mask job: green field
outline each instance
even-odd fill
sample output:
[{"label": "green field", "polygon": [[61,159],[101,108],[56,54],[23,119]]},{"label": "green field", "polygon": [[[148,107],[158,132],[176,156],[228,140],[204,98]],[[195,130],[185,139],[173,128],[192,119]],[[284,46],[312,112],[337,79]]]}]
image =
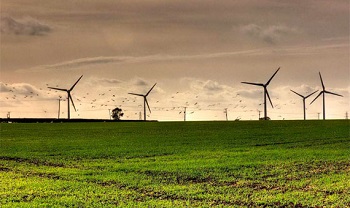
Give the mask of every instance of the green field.
[{"label": "green field", "polygon": [[66,123],[0,124],[1,131],[0,144],[0,207],[172,207],[209,207],[214,206],[231,207],[350,207],[350,121],[342,121],[269,121],[209,122],[152,122],[98,123]]}]

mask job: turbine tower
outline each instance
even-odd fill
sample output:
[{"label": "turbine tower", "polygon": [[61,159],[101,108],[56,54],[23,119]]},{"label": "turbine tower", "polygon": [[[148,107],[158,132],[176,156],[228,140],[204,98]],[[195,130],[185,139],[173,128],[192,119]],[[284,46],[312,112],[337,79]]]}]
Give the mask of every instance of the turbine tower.
[{"label": "turbine tower", "polygon": [[144,121],[146,121],[146,104],[151,114],[151,110],[147,100],[147,97],[153,89],[157,83],[155,83],[152,87],[145,95],[141,94],[131,93],[127,93],[129,94],[143,97],[144,99]]},{"label": "turbine tower", "polygon": [[280,69],[280,67],[279,67],[269,80],[265,84],[261,83],[244,82],[242,82],[240,83],[246,84],[260,86],[264,88],[264,116],[263,120],[269,120],[267,116],[267,109],[266,98],[267,96],[269,100],[272,107],[273,109],[273,105],[271,99],[267,90],[267,87],[270,83],[273,78],[277,73]]},{"label": "turbine tower", "polygon": [[70,100],[73,106],[75,111],[76,111],[76,110],[73,100],[71,96],[71,92],[74,88],[76,85],[80,80],[83,76],[82,74],[81,76],[70,89],[65,89],[52,87],[48,87],[49,89],[53,89],[61,91],[63,91],[67,92],[68,96],[67,97],[68,115],[68,119],[70,119]]},{"label": "turbine tower", "polygon": [[304,116],[304,120],[306,120],[306,113],[305,100],[312,95],[318,91],[316,91],[306,96],[304,96],[292,90],[291,91],[301,97],[302,97],[303,101],[303,108]]},{"label": "turbine tower", "polygon": [[325,94],[328,94],[326,93],[342,97],[344,96],[331,92],[326,90],[322,79],[321,73],[319,71],[319,74],[322,86],[322,90],[317,96],[310,104],[311,105],[322,93],[323,97],[323,120],[325,120]]}]

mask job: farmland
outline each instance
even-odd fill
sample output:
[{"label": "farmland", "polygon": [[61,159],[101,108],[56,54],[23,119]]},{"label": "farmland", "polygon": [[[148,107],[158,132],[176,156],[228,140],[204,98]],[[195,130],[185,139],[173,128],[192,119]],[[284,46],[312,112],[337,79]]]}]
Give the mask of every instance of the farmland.
[{"label": "farmland", "polygon": [[1,131],[0,144],[0,207],[7,207],[116,207],[205,207],[216,206],[229,207],[250,206],[261,207],[265,206],[286,207],[350,207],[350,121],[332,120],[334,121],[270,121],[266,122],[252,121],[226,122],[163,122],[89,123],[36,123],[26,124],[14,123],[10,124],[4,123],[0,124]]}]

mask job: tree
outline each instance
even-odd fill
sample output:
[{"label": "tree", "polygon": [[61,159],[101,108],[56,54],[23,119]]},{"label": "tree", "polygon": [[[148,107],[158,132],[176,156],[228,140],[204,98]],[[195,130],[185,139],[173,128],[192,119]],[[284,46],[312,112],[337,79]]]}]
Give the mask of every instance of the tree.
[{"label": "tree", "polygon": [[116,107],[116,108],[112,110],[112,115],[111,115],[114,120],[121,120],[121,117],[125,114],[123,113],[121,108]]}]

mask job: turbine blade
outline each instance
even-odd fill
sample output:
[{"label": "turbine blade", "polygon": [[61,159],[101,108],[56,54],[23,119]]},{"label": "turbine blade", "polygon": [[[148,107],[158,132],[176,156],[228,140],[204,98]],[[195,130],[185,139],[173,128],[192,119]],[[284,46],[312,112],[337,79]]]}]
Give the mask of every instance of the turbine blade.
[{"label": "turbine blade", "polygon": [[149,96],[148,95],[153,89],[157,83],[155,83],[152,87],[147,93],[145,96]]},{"label": "turbine blade", "polygon": [[315,93],[319,91],[318,90],[306,96],[305,99],[309,97]]},{"label": "turbine blade", "polygon": [[273,78],[277,73],[280,69],[280,66],[268,81],[265,85],[268,86],[266,85],[270,85],[269,84]]},{"label": "turbine blade", "polygon": [[245,82],[241,82],[241,83],[246,84],[260,86],[264,86],[264,84],[258,83]]},{"label": "turbine blade", "polygon": [[310,105],[323,93],[325,92],[323,91],[321,91],[316,97],[310,104]]},{"label": "turbine blade", "polygon": [[83,76],[82,74],[81,76],[69,90],[70,91],[74,90],[73,89]]},{"label": "turbine blade", "polygon": [[133,93],[127,93],[129,94],[138,96],[142,96],[143,97],[145,95]]},{"label": "turbine blade", "polygon": [[271,99],[267,90],[266,88],[266,93],[272,107],[273,109],[274,107],[272,103]]},{"label": "turbine blade", "polygon": [[61,91],[69,91],[66,89],[58,88],[52,87],[48,87],[49,89],[53,89]]},{"label": "turbine blade", "polygon": [[325,88],[322,77],[320,71],[319,74],[321,82],[323,89],[324,92],[325,90]]},{"label": "turbine blade", "polygon": [[289,90],[298,95],[299,95],[299,96],[304,98],[304,96],[292,90]]},{"label": "turbine blade", "polygon": [[327,91],[324,92],[326,93],[338,96],[343,97],[342,95],[331,92]]},{"label": "turbine blade", "polygon": [[72,104],[75,111],[76,111],[76,109],[71,95],[70,94],[69,92],[68,96]]},{"label": "turbine blade", "polygon": [[151,113],[151,110],[147,100],[145,96],[144,100],[145,98],[145,101],[150,113]]}]

